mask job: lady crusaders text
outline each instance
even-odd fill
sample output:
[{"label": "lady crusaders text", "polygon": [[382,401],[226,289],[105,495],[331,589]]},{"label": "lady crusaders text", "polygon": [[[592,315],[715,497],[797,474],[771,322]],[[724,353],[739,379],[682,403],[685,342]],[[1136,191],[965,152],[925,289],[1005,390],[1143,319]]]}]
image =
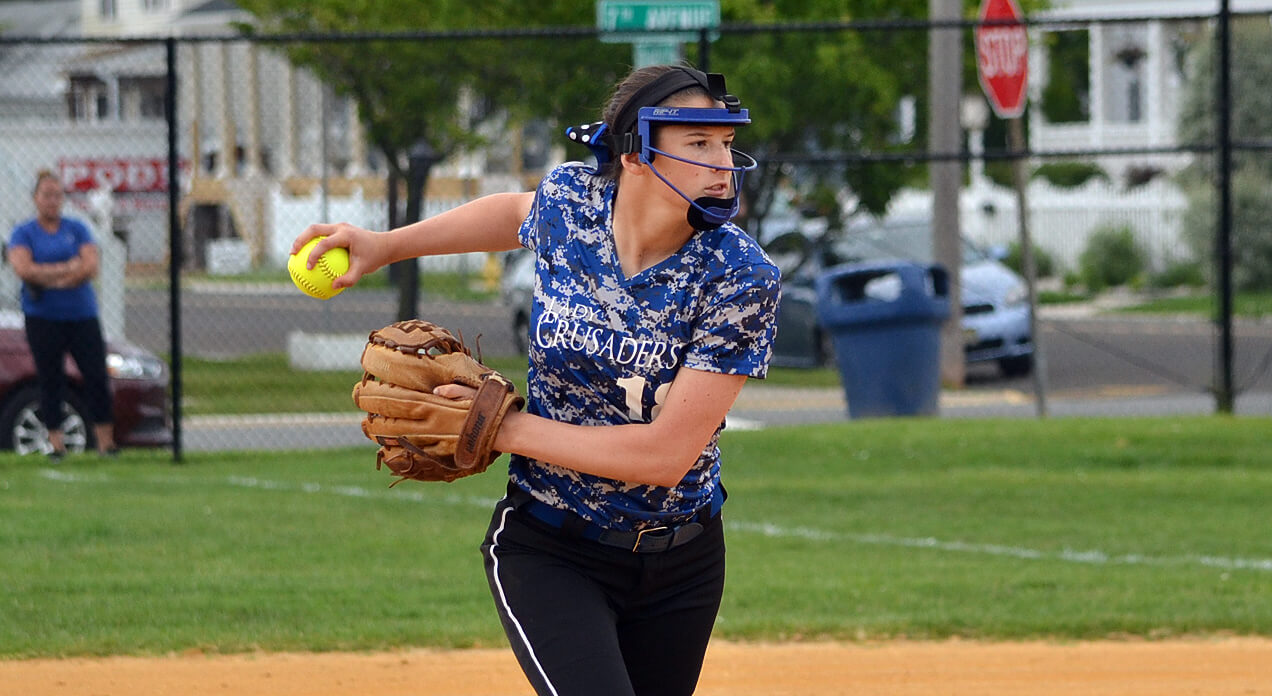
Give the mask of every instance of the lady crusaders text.
[{"label": "lady crusaders text", "polygon": [[603,326],[595,309],[579,305],[561,305],[552,297],[533,328],[533,340],[542,349],[560,348],[604,358],[615,364],[631,367],[642,371],[672,368],[680,363],[685,345],[664,340],[636,339]]}]

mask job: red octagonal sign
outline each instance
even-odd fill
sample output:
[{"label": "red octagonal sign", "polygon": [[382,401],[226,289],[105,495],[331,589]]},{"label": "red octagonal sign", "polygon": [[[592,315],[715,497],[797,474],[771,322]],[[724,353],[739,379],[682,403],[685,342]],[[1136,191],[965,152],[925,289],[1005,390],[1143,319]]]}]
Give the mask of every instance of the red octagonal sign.
[{"label": "red octagonal sign", "polygon": [[979,81],[997,115],[1002,119],[1018,118],[1025,108],[1028,65],[1028,34],[1021,22],[1023,15],[1015,0],[982,0],[979,15],[982,24],[977,26],[974,32]]}]

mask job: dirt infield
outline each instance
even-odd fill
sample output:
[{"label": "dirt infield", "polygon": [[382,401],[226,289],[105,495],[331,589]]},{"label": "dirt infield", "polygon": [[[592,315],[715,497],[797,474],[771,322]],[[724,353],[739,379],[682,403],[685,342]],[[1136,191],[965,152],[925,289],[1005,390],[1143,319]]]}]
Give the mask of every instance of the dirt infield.
[{"label": "dirt infield", "polygon": [[[718,641],[711,645],[698,696],[829,696],[833,695],[942,696],[1195,696],[1272,696],[1272,639],[1228,638],[1211,640],[988,643],[965,641],[928,642],[745,644]],[[411,651],[368,654],[256,654],[225,656],[184,655],[170,657],[0,661],[0,694],[18,696],[411,696],[533,696],[507,650]]]}]

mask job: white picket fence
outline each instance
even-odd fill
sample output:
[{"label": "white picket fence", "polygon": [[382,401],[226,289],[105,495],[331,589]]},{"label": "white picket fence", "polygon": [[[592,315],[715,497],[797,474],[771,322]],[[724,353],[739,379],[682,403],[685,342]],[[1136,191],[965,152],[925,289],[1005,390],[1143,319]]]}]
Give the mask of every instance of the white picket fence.
[{"label": "white picket fence", "polygon": [[[316,189],[307,196],[292,196],[284,193],[281,186],[276,186],[270,197],[270,237],[267,255],[268,262],[280,268],[286,265],[292,240],[310,224],[323,220],[323,202],[321,192]],[[388,226],[386,205],[382,199],[366,200],[361,190],[355,188],[351,196],[329,196],[326,201],[327,219],[332,222],[345,222],[372,230],[384,230]],[[486,262],[486,253],[471,253],[449,256],[420,258],[419,264],[422,271],[448,271],[479,272]],[[436,215],[464,203],[463,199],[425,199],[425,217]]]},{"label": "white picket fence", "polygon": [[[1131,229],[1153,269],[1160,270],[1173,261],[1189,257],[1189,253],[1182,237],[1182,228],[1187,201],[1183,193],[1170,182],[1158,178],[1143,187],[1124,190],[1102,181],[1093,180],[1078,188],[1061,188],[1036,178],[1027,186],[1026,197],[1030,235],[1034,244],[1049,254],[1061,271],[1075,269],[1092,233],[1102,228],[1127,226]],[[1016,191],[986,183],[964,189],[960,196],[960,227],[965,238],[986,246],[1007,246],[1019,240]],[[932,212],[931,192],[907,190],[897,195],[889,209],[889,216],[915,216]]]},{"label": "white picket fence", "polygon": [[[1160,179],[1128,191],[1095,179],[1078,188],[1062,188],[1035,178],[1026,189],[1030,229],[1034,244],[1049,254],[1061,272],[1075,269],[1092,233],[1103,228],[1129,226],[1144,251],[1152,269],[1160,270],[1171,262],[1189,256],[1182,238],[1182,226],[1187,202],[1183,193],[1170,182]],[[1019,240],[1016,191],[987,183],[963,189],[960,196],[960,224],[964,237],[981,245],[1006,247]],[[280,267],[285,265],[291,241],[308,224],[322,219],[322,200],[319,191],[305,196],[288,196],[279,188],[273,192],[270,202],[271,219],[268,261]],[[328,219],[380,230],[387,226],[386,212],[383,200],[366,200],[358,189],[351,196],[327,198]],[[902,190],[889,207],[889,216],[913,217],[931,214],[932,198],[929,190]],[[480,271],[486,262],[486,254],[470,254],[420,259],[421,271]],[[462,199],[426,199],[426,215],[432,216],[464,203]]]}]

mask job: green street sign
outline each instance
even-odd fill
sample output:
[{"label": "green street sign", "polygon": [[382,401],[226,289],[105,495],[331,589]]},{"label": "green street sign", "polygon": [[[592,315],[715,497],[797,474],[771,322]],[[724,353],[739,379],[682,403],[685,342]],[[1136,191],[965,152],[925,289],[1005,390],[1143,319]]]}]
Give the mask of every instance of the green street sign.
[{"label": "green street sign", "polygon": [[598,29],[601,33],[601,40],[607,42],[630,42],[656,40],[684,42],[698,40],[700,30],[717,28],[720,23],[720,10],[718,0],[598,0],[596,7]]},{"label": "green street sign", "polygon": [[633,44],[633,67],[638,68],[658,64],[675,64],[682,60],[682,44],[674,41],[638,41]]}]

